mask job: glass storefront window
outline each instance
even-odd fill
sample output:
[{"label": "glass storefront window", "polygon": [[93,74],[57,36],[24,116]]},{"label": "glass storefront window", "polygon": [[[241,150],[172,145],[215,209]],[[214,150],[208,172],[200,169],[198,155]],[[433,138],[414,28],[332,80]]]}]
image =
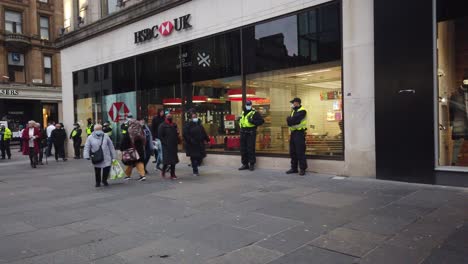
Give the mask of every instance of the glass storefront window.
[{"label": "glass storefront window", "polygon": [[195,110],[199,115],[199,117],[210,139],[207,149],[213,151],[239,151],[239,128],[236,121],[242,111],[242,83],[240,73],[240,32],[239,30],[196,41],[182,46],[182,56],[186,63],[182,69],[182,74],[184,90],[184,94],[187,104],[185,110]]},{"label": "glass storefront window", "polygon": [[437,1],[437,24],[438,94],[438,152],[438,166],[449,166],[468,167],[468,121],[468,62],[467,58],[468,42],[468,16],[463,12],[464,8],[457,8],[457,2],[443,1]]},{"label": "glass storefront window", "polygon": [[161,110],[172,113],[181,133],[189,111],[196,111],[210,138],[207,150],[213,152],[239,152],[240,145],[238,120],[242,112],[243,99],[251,100],[265,120],[265,124],[258,128],[257,149],[259,154],[288,155],[289,130],[285,119],[291,112],[289,101],[294,97],[300,97],[308,113],[307,154],[335,159],[344,159],[343,134],[341,18],[339,1],[334,1],[302,12],[182,44],[129,58],[121,61],[110,63],[74,73],[77,120],[85,120],[91,116],[98,122],[109,121],[114,129],[114,141],[120,141],[120,124],[125,121],[130,113],[135,117],[146,117],[150,126],[154,116]]}]

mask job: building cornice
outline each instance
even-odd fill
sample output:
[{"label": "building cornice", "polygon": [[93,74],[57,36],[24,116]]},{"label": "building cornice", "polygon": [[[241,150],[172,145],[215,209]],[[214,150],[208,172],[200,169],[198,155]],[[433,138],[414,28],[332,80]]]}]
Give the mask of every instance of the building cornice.
[{"label": "building cornice", "polygon": [[66,48],[85,41],[89,39],[103,34],[116,28],[124,26],[175,7],[191,1],[192,0],[155,0],[151,1],[144,1],[124,9],[116,13],[103,18],[93,23],[84,26],[79,29],[75,30],[60,37],[56,40],[56,47],[60,49]]}]

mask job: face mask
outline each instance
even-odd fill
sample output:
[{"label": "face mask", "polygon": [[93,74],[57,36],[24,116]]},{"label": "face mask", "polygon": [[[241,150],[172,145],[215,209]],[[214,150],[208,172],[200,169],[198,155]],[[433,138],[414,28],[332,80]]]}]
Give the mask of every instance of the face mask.
[{"label": "face mask", "polygon": [[252,106],[246,106],[246,110],[251,110],[252,108]]},{"label": "face mask", "polygon": [[198,123],[199,119],[198,118],[194,118],[192,120],[194,123]]},{"label": "face mask", "polygon": [[96,132],[95,130],[95,134],[99,136],[101,136],[105,133],[101,130],[97,130]]},{"label": "face mask", "polygon": [[295,108],[294,104],[291,104],[291,108],[294,109]]}]

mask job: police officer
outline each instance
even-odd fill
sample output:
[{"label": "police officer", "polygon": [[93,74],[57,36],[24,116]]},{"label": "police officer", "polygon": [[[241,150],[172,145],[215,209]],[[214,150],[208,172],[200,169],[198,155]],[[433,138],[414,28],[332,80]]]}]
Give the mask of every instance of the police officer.
[{"label": "police officer", "polygon": [[94,123],[92,122],[92,118],[88,118],[87,121],[86,133],[88,137],[91,135],[94,130]]},{"label": "police officer", "polygon": [[256,137],[256,132],[257,126],[263,125],[264,120],[260,114],[252,107],[252,101],[247,101],[245,108],[241,115],[239,122],[240,128],[240,139],[241,159],[242,165],[238,170],[248,170],[253,171],[256,161],[255,151]]},{"label": "police officer", "polygon": [[105,122],[103,125],[103,129],[102,129],[104,133],[108,135],[110,137],[112,137],[112,129],[109,122]]},{"label": "police officer", "polygon": [[81,158],[80,151],[82,140],[82,136],[81,138],[82,133],[82,129],[81,129],[79,124],[77,123],[73,124],[74,128],[71,133],[69,138],[73,140],[74,154],[74,159],[79,159]]},{"label": "police officer", "polygon": [[4,126],[6,125],[2,124],[0,126],[0,142],[1,158],[3,161],[7,155],[9,160],[11,157],[10,142],[12,137],[12,133],[10,129]]},{"label": "police officer", "polygon": [[[290,101],[291,105],[292,111],[289,117],[287,117],[287,124],[291,132],[290,138],[290,142],[289,149],[290,147],[291,165],[291,169],[286,172],[288,174],[298,173],[302,176],[304,175],[307,168],[306,156],[305,155],[306,147],[306,143],[305,136],[306,138],[307,120],[307,112],[301,104],[301,98],[295,98]],[[299,172],[298,169],[298,164],[299,166]]]},{"label": "police officer", "polygon": [[127,133],[129,125],[129,123],[133,118],[133,116],[134,115],[130,114],[127,116],[127,120],[122,124],[121,125],[121,130],[122,135],[128,134]]}]

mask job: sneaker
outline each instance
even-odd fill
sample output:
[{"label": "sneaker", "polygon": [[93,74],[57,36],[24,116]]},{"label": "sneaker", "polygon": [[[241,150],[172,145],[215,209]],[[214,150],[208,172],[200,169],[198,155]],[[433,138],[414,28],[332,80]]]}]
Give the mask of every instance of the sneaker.
[{"label": "sneaker", "polygon": [[139,176],[141,177],[137,180],[140,181],[145,181],[146,179],[146,177],[144,176]]},{"label": "sneaker", "polygon": [[237,169],[240,170],[245,170],[249,169],[249,166],[247,165],[243,165],[239,168]]},{"label": "sneaker", "polygon": [[174,174],[175,175],[171,175],[171,180],[175,180],[179,178]]},{"label": "sneaker", "polygon": [[124,180],[130,180],[132,178],[130,176],[126,176],[125,178],[124,176]]},{"label": "sneaker", "polygon": [[286,174],[293,174],[298,173],[298,171],[293,169],[289,169],[291,170],[286,171]]},{"label": "sneaker", "polygon": [[192,173],[194,174],[192,175],[197,177],[201,175],[198,173]]}]

